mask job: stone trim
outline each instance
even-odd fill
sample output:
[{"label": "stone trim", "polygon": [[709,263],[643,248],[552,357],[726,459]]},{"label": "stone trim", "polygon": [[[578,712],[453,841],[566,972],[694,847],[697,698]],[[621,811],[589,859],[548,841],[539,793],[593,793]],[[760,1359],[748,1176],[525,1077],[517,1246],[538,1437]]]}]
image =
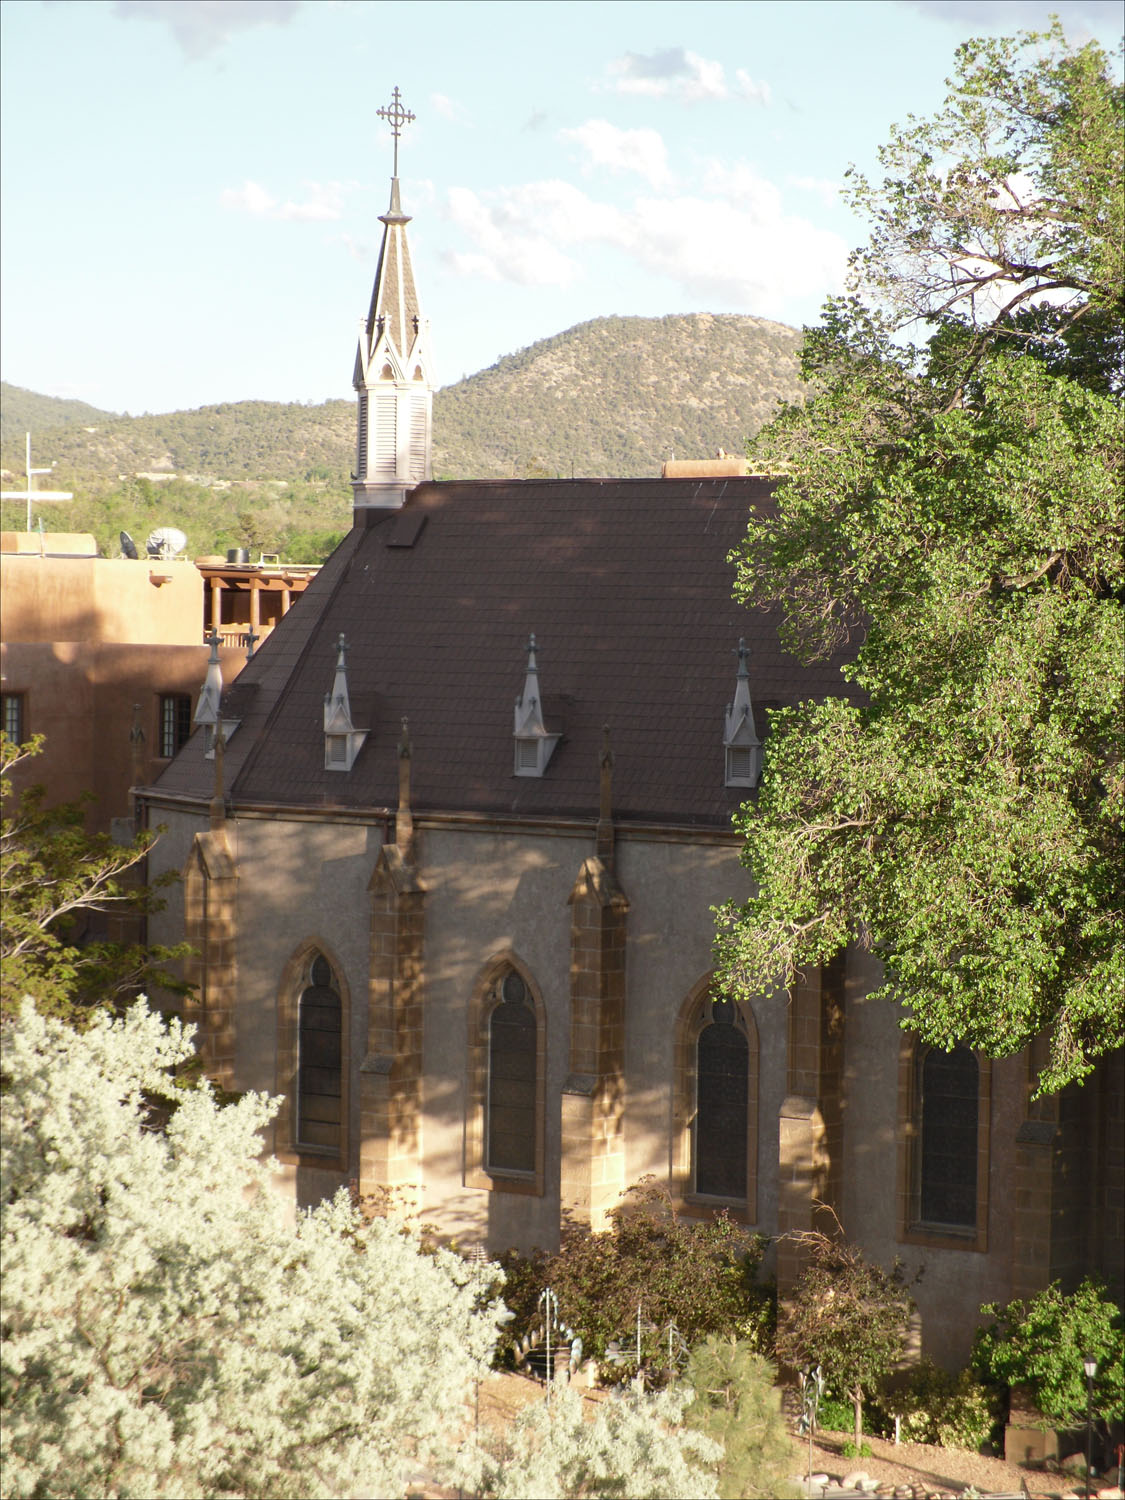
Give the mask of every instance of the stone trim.
[{"label": "stone trim", "polygon": [[185,979],[196,989],[201,1007],[198,1035],[199,1049],[207,1075],[221,1088],[231,1092],[235,1087],[237,975],[237,870],[226,829],[213,830],[195,835],[183,872],[185,935],[193,950],[185,965]]},{"label": "stone trim", "polygon": [[[469,1188],[530,1196],[543,1196],[545,1189],[545,1160],[547,1013],[539,987],[525,962],[512,949],[504,949],[491,956],[476,975],[468,1008],[467,1066],[463,1182]],[[535,1171],[529,1174],[490,1170],[485,1163],[485,1146],[488,1075],[489,1018],[495,1005],[499,1003],[498,983],[507,972],[515,972],[523,979],[532,1002],[536,1023],[536,1046]]]},{"label": "stone trim", "polygon": [[747,1181],[744,1199],[728,1199],[696,1194],[693,1190],[692,1128],[696,1107],[696,1059],[699,1034],[710,1020],[710,1004],[714,975],[712,970],[697,982],[681,1006],[675,1025],[673,1045],[673,1085],[671,1142],[671,1188],[677,1208],[690,1216],[704,1216],[723,1207],[737,1220],[752,1225],[757,1222],[759,1070],[759,1034],[753,1008],[747,1001],[735,1000],[724,1002],[733,1005],[748,1046],[747,1127]]},{"label": "stone trim", "polygon": [[[274,1153],[282,1163],[345,1172],[350,1161],[350,1031],[351,999],[344,968],[329,944],[317,935],[303,940],[286,963],[278,989],[277,1014],[276,1091],[283,1101],[274,1122]],[[309,982],[309,969],[318,954],[329,963],[341,1000],[341,1140],[339,1152],[321,1151],[295,1143],[296,1113],[294,1106],[297,1084],[299,1007],[301,995]]]},{"label": "stone trim", "polygon": [[989,1193],[991,1153],[991,1060],[983,1053],[975,1052],[978,1069],[976,1227],[963,1230],[926,1225],[918,1223],[918,1203],[921,1138],[917,1081],[919,1057],[930,1048],[914,1035],[902,1033],[899,1060],[896,1213],[898,1242],[932,1248],[986,1253],[988,1248]]}]

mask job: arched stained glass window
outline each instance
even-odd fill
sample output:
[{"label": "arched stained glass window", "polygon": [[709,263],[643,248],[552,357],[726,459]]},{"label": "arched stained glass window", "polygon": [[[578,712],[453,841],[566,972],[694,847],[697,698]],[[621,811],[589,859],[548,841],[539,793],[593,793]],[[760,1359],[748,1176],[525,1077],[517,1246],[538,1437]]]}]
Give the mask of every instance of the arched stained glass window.
[{"label": "arched stained glass window", "polygon": [[941,1227],[974,1228],[977,1221],[977,1186],[979,1071],[976,1056],[967,1048],[959,1047],[948,1053],[930,1048],[918,1053],[916,1092],[919,1139],[917,1154],[917,1208],[920,1224]]},{"label": "arched stained glass window", "polygon": [[696,1092],[693,1134],[693,1189],[697,1194],[743,1201],[747,1196],[747,1163],[750,1053],[747,1038],[732,1002],[709,1004],[695,1044],[695,1074]]},{"label": "arched stained glass window", "polygon": [[316,954],[309,967],[308,982],[301,995],[299,1005],[296,1142],[298,1146],[327,1151],[338,1151],[341,1145],[342,1045],[342,1007],[339,989],[330,965],[322,955]]},{"label": "arched stained glass window", "polygon": [[489,1171],[532,1173],[536,1170],[537,1021],[525,981],[514,970],[505,973],[496,986],[497,1001],[488,1017],[488,1070],[485,1118],[485,1165]]}]

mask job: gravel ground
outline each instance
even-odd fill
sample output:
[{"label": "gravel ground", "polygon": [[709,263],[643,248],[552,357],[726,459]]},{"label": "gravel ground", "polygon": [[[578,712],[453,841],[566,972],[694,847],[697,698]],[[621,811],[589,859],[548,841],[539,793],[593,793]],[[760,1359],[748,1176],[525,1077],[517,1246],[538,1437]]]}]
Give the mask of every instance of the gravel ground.
[{"label": "gravel ground", "polygon": [[[873,1437],[864,1438],[872,1450],[871,1458],[847,1459],[839,1451],[846,1437],[822,1433],[813,1447],[813,1472],[825,1473],[837,1480],[861,1470],[885,1486],[909,1486],[918,1493],[931,1494],[944,1491],[957,1494],[972,1485],[982,1492],[1024,1493],[1036,1497],[1084,1494],[1083,1482],[1070,1476],[1007,1463],[1001,1459],[986,1457],[969,1451],[922,1444],[899,1444]],[[795,1474],[807,1473],[808,1446],[805,1440],[794,1438]],[[1094,1481],[1104,1487],[1107,1481]]]},{"label": "gravel ground", "polygon": [[[972,1485],[981,1493],[1021,1493],[1037,1500],[1068,1495],[1083,1496],[1083,1484],[1069,1475],[1028,1468],[963,1450],[920,1444],[896,1444],[874,1437],[865,1438],[873,1453],[862,1459],[845,1459],[839,1451],[847,1435],[822,1433],[813,1446],[813,1473],[822,1473],[837,1481],[860,1470],[879,1484],[881,1494],[913,1495],[914,1499],[943,1494],[957,1496]],[[543,1386],[537,1381],[513,1374],[497,1374],[481,1384],[479,1395],[479,1421],[494,1428],[504,1428],[526,1405],[543,1399]],[[807,1474],[808,1441],[794,1437],[792,1475]],[[457,1494],[434,1487],[423,1492],[436,1500]],[[605,1399],[603,1391],[582,1392],[590,1402]],[[1103,1495],[1120,1495],[1119,1491],[1102,1488]]]}]

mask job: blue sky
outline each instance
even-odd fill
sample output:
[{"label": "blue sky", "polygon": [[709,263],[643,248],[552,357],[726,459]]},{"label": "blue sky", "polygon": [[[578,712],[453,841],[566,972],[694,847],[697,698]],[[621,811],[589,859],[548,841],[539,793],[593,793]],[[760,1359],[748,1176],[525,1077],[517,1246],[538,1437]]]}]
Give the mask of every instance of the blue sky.
[{"label": "blue sky", "polygon": [[865,234],[836,193],[849,162],[872,171],[889,124],[939,107],[957,43],[971,35],[1041,26],[1057,10],[1075,41],[1092,35],[1112,50],[1121,32],[1117,0],[805,0],[801,3],[639,3],[488,0],[5,0],[0,9],[3,72],[0,365],[8,382],[134,414],[245,399],[319,401],[349,394],[356,333],[368,303],[391,170],[390,132],[376,114],[396,84],[418,119],[403,132],[400,174],[420,290],[431,324],[439,381],[447,384],[537,340],[598,315],[744,311],[800,326],[840,284],[847,253]]}]

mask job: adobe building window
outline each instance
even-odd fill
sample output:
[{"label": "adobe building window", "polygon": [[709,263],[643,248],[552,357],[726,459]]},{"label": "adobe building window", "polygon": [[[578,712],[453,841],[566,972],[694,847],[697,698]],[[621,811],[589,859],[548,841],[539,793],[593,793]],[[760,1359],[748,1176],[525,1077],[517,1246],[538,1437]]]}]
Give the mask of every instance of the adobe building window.
[{"label": "adobe building window", "polygon": [[0,727],[7,738],[14,744],[24,743],[27,739],[26,706],[25,695],[21,693],[4,693],[2,697]]},{"label": "adobe building window", "polygon": [[189,739],[192,729],[192,709],[190,695],[184,694],[161,695],[159,702],[159,755],[164,758],[172,758]]},{"label": "adobe building window", "polygon": [[504,1192],[541,1195],[544,1190],[546,1015],[541,996],[528,971],[513,954],[507,952],[493,956],[479,975],[469,1007],[468,1082],[464,1179],[466,1186]]},{"label": "adobe building window", "polygon": [[677,1021],[674,1100],[673,1178],[678,1197],[689,1207],[727,1206],[751,1223],[756,1222],[758,1035],[752,1008],[746,1002],[722,1000],[712,992],[710,975],[690,995]]},{"label": "adobe building window", "polygon": [[962,1045],[948,1052],[916,1043],[905,1060],[907,1091],[905,1103],[904,1218],[901,1237],[912,1242],[987,1249],[990,1089],[990,1063]]},{"label": "adobe building window", "polygon": [[282,1161],[345,1170],[348,1163],[348,1036],[349,994],[340,970],[314,938],[301,946],[286,967],[279,994],[277,1092],[283,1097],[275,1128],[275,1152]]}]

